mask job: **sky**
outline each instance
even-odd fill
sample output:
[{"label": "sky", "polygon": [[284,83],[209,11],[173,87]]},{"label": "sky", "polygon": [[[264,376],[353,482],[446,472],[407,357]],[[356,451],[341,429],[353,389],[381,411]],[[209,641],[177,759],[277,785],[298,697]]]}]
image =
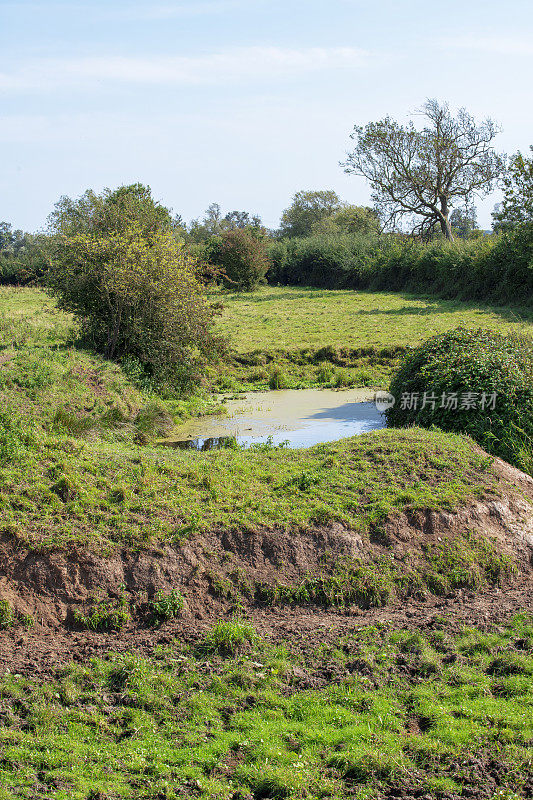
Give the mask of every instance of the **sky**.
[{"label": "sky", "polygon": [[[219,202],[224,212],[243,209],[260,215],[267,226],[275,228],[296,190],[333,189],[348,203],[369,204],[370,190],[364,179],[345,174],[339,165],[350,148],[352,128],[388,115],[404,123],[430,97],[466,109],[478,119],[493,118],[503,127],[495,146],[502,152],[526,151],[533,139],[533,5],[530,0],[449,0],[445,3],[407,0],[221,0],[52,2],[0,1],[0,219],[30,232],[41,229],[59,196],[77,197],[89,187],[97,191],[139,181],[151,186],[154,196],[187,220],[200,217],[211,202]],[[488,229],[497,193],[477,203],[480,226]]]}]

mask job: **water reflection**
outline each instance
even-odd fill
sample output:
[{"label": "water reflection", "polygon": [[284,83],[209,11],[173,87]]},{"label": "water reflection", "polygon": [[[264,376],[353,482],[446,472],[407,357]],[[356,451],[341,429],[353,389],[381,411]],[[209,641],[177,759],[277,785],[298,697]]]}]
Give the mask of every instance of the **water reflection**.
[{"label": "water reflection", "polygon": [[337,394],[330,396],[324,392],[293,392],[289,396],[289,392],[270,393],[269,397],[261,405],[262,398],[254,397],[246,400],[244,407],[242,399],[232,415],[214,418],[206,417],[192,421],[183,429],[180,437],[167,439],[159,444],[183,450],[210,451],[219,449],[248,447],[257,448],[286,446],[300,448],[368,432],[384,426],[383,417],[372,402],[346,402],[346,394]]},{"label": "water reflection", "polygon": [[234,449],[239,447],[236,437],[232,436],[222,436],[220,437],[194,438],[183,440],[168,440],[165,444],[170,447],[178,449],[188,450],[207,451],[225,448],[232,448]]}]

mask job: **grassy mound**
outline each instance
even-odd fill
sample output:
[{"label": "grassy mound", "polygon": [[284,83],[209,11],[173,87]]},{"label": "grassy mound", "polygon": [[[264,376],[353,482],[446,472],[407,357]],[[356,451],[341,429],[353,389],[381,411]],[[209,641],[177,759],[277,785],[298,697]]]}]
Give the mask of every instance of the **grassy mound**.
[{"label": "grassy mound", "polygon": [[472,330],[460,328],[431,339],[408,356],[392,381],[390,389],[396,400],[395,405],[385,413],[389,426],[418,425],[428,427],[437,426],[445,430],[468,433],[487,450],[527,472],[533,472],[533,338],[519,334],[503,334],[485,330]]},{"label": "grassy mound", "polygon": [[56,667],[52,674],[35,678],[9,672],[0,678],[2,722],[1,730],[0,798],[45,797],[55,800],[86,800],[90,798],[200,798],[210,800],[322,798],[326,800],[414,797],[485,800],[517,800],[531,796],[531,738],[533,734],[533,624],[522,614],[502,626],[482,629],[457,626],[440,616],[426,629],[400,629],[380,624],[359,629],[316,647],[273,646],[258,638],[249,625],[238,621],[219,623],[195,646],[176,645],[156,648],[153,658],[109,652],[107,659]]},{"label": "grassy mound", "polygon": [[421,430],[376,432],[300,451],[261,445],[248,451],[228,449],[206,453],[142,447],[51,436],[40,446],[22,447],[0,468],[0,530],[24,539],[30,546],[54,547],[77,543],[96,550],[124,545],[139,547],[163,541],[175,542],[192,532],[218,527],[252,531],[261,527],[295,529],[338,521],[357,531],[365,531],[393,512],[408,508],[452,508],[483,492],[491,482],[490,460],[465,437]]},{"label": "grassy mound", "polygon": [[128,369],[81,349],[77,345],[78,331],[70,315],[59,311],[52,300],[41,291],[8,287],[0,289],[0,446],[0,457],[3,442],[11,437],[16,428],[22,439],[43,435],[62,435],[114,441],[146,441],[155,436],[162,436],[173,427],[173,417],[185,416],[202,402],[196,397],[187,402],[163,399],[150,387],[140,388],[131,378]]}]

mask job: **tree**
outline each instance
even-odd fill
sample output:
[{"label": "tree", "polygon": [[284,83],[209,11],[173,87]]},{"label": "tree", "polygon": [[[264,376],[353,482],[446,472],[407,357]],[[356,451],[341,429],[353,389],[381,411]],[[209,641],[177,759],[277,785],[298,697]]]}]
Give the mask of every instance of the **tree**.
[{"label": "tree", "polygon": [[321,191],[300,191],[295,194],[289,207],[282,213],[279,232],[281,237],[304,237],[312,234],[313,226],[342,208],[341,200],[335,192],[331,190]]},{"label": "tree", "polygon": [[312,225],[312,234],[350,234],[375,235],[379,233],[380,229],[380,220],[375,210],[368,207],[350,205],[345,205],[339,210],[334,212],[331,216],[327,217]]},{"label": "tree", "polygon": [[510,230],[524,223],[533,223],[533,145],[529,145],[532,156],[528,159],[519,152],[512,156],[503,180],[504,199],[502,203],[498,205],[493,213],[494,230]]},{"label": "tree", "polygon": [[413,233],[426,234],[438,226],[447,239],[454,240],[449,217],[451,207],[455,204],[469,204],[475,196],[482,196],[490,192],[503,171],[504,157],[495,152],[492,143],[500,128],[490,119],[478,124],[463,108],[453,117],[447,104],[440,105],[436,100],[427,100],[420,113],[426,118],[426,126],[418,131],[412,121],[405,127],[388,117],[378,122],[372,122],[363,127],[355,126],[351,137],[357,144],[343,164],[345,172],[365,177],[373,189],[372,199],[386,226],[395,227],[403,217],[413,220]]},{"label": "tree", "polygon": [[478,229],[476,208],[472,205],[461,208],[457,208],[452,211],[450,218],[450,223],[453,235],[459,238],[466,239],[471,238],[477,230],[477,236],[481,233]]},{"label": "tree", "polygon": [[225,230],[246,229],[250,231],[263,236],[265,233],[260,217],[256,215],[251,215],[245,211],[232,211],[228,213],[223,217],[220,205],[216,203],[212,203],[206,211],[203,220],[192,220],[189,229],[189,237],[193,243],[198,243],[205,242],[214,236],[220,236]]},{"label": "tree", "polygon": [[236,210],[226,214],[221,223],[221,227],[225,230],[246,229],[251,231],[264,233],[264,230],[261,219],[258,215],[251,215],[245,211],[236,211]]}]

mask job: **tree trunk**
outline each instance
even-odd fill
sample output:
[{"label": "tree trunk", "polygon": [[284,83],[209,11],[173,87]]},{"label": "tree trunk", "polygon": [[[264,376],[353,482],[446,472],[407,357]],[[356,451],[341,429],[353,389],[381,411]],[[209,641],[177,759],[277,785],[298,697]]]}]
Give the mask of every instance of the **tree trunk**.
[{"label": "tree trunk", "polygon": [[441,206],[440,221],[441,229],[447,240],[454,241],[454,239],[449,218],[449,210],[447,201],[446,197],[442,196],[440,197]]}]

